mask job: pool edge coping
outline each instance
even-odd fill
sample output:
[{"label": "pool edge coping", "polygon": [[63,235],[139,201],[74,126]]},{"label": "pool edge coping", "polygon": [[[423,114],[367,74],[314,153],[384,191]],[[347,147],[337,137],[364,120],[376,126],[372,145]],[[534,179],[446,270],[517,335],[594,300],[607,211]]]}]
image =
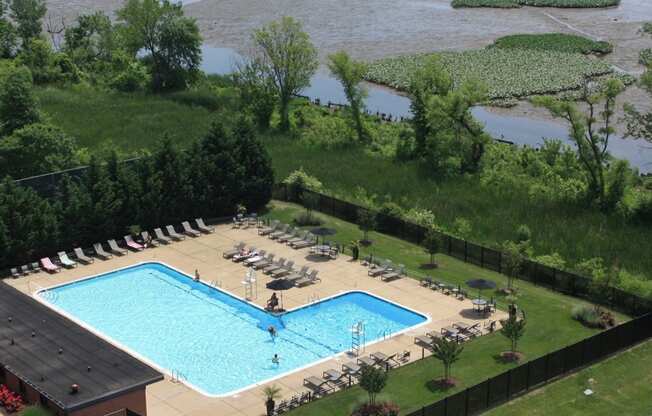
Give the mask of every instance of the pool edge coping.
[{"label": "pool edge coping", "polygon": [[[174,369],[165,368],[152,360],[135,351],[55,305],[39,294],[70,285],[128,269],[149,264],[155,264],[162,265],[188,278],[193,282],[203,284],[209,289],[213,289],[273,316],[278,317],[288,313],[313,306],[350,293],[362,293],[418,315],[424,317],[424,321],[397,332],[386,338],[380,338],[361,345],[364,349],[378,343],[387,341],[423,326],[432,322],[432,317],[428,314],[413,309],[365,290],[342,290],[337,293],[314,302],[304,304],[285,311],[279,315],[272,314],[259,305],[226,290],[212,285],[202,280],[195,281],[193,277],[187,273],[162,261],[143,261],[104,272],[45,287],[40,287],[29,295],[40,303],[51,309],[100,338],[166,375],[171,379],[174,379]],[[331,355],[305,365],[267,379],[256,382],[239,389],[231,391],[225,394],[212,394],[188,381],[183,373],[179,373],[185,380],[176,377],[177,381],[205,396],[214,399],[222,399],[236,396],[241,393],[261,386],[271,382],[339,357],[350,352],[346,350],[335,354]]]}]

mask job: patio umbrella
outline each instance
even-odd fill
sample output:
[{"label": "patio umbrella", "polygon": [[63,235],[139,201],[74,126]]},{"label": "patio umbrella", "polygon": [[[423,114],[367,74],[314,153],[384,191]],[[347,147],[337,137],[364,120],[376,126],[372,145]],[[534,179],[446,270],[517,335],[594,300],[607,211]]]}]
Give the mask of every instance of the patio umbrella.
[{"label": "patio umbrella", "polygon": [[319,237],[320,236],[324,237],[329,235],[333,235],[337,233],[338,232],[334,229],[325,227],[318,227],[311,230],[310,231],[311,233]]},{"label": "patio umbrella", "polygon": [[266,288],[276,291],[280,291],[280,309],[284,311],[283,302],[283,292],[290,289],[294,287],[293,282],[286,280],[288,279],[276,279],[271,281],[266,284]]},{"label": "patio umbrella", "polygon": [[492,281],[484,279],[473,279],[466,282],[467,286],[468,286],[474,289],[478,289],[479,293],[478,297],[480,298],[481,294],[481,291],[485,289],[492,289],[496,288],[496,283]]}]

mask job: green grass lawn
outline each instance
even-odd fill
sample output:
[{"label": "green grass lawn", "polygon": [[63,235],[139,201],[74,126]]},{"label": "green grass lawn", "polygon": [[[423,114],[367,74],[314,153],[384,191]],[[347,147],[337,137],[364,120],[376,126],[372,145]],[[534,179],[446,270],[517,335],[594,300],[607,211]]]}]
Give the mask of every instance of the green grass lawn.
[{"label": "green grass lawn", "polygon": [[[592,366],[574,375],[556,382],[509,403],[499,407],[485,415],[490,416],[518,416],[522,415],[537,416],[579,415],[604,416],[620,415],[625,416],[647,416],[652,414],[652,352],[652,340],[605,361]],[[586,396],[582,392],[588,388],[594,391],[594,395]]]},{"label": "green grass lawn", "polygon": [[102,92],[89,89],[62,89],[50,87],[36,90],[41,110],[50,117],[54,123],[76,139],[79,146],[95,150],[111,144],[126,154],[133,154],[144,149],[152,149],[166,133],[178,143],[187,144],[205,135],[210,125],[211,115],[209,111],[200,107],[180,104],[164,98],[153,96]]},{"label": "green grass lawn", "polygon": [[[510,368],[511,364],[503,364],[494,358],[501,352],[507,349],[508,343],[504,337],[497,333],[482,337],[468,344],[462,357],[453,370],[453,376],[460,380],[459,387],[445,392],[432,389],[429,382],[442,374],[441,364],[433,358],[417,362],[398,369],[391,373],[388,385],[384,392],[384,398],[398,403],[402,410],[402,414],[406,414],[449,394],[474,384]],[[516,282],[520,292],[518,304],[528,315],[528,329],[519,346],[519,350],[525,354],[527,359],[532,359],[594,334],[595,330],[588,329],[571,319],[570,312],[573,306],[582,302],[525,282]],[[423,270],[422,265],[428,262],[429,257],[421,247],[386,235],[373,232],[369,236],[374,243],[362,250],[363,255],[372,252],[377,256],[391,259],[396,263],[405,263],[411,277],[422,278],[429,275],[439,280],[464,286],[464,282],[471,278],[485,278],[495,281],[500,287],[506,285],[506,277],[447,256],[441,255],[435,256],[440,268],[432,270]],[[363,391],[355,387],[294,410],[291,415],[330,416],[349,415],[352,408],[367,396]],[[327,226],[335,228],[338,234],[329,239],[345,244],[362,236],[356,225],[318,213]],[[267,217],[290,221],[303,209],[295,205],[275,201]],[[506,309],[506,303],[498,296],[499,308]],[[620,321],[627,318],[619,315]]]}]

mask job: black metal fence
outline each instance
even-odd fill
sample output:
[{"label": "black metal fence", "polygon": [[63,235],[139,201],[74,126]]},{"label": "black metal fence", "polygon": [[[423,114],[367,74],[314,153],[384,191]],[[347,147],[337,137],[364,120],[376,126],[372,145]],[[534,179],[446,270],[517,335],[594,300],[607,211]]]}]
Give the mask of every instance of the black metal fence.
[{"label": "black metal fence", "polygon": [[467,416],[479,414],[570,373],[594,363],[652,337],[652,314],[648,314],[600,333],[509,370],[434,403],[425,406],[406,416]]},{"label": "black metal fence", "polygon": [[[518,278],[570,296],[584,298],[634,316],[639,316],[652,311],[652,300],[612,287],[600,293],[591,290],[590,278],[544,265],[528,259],[524,263]],[[443,233],[439,233],[443,244],[445,254],[499,273],[504,270],[505,256],[501,251],[487,247]],[[307,190],[295,190],[289,186],[280,184],[275,187],[273,198],[282,200],[301,203],[300,194],[312,194],[317,203],[316,210],[356,224],[360,210],[369,210],[358,205],[329,196]],[[426,227],[392,216],[376,213],[377,231],[420,245],[427,231]]]}]

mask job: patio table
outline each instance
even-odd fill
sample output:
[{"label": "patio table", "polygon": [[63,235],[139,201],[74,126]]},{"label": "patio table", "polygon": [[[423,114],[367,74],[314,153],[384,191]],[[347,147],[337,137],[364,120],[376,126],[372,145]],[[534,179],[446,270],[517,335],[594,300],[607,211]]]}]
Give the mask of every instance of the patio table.
[{"label": "patio table", "polygon": [[481,312],[487,304],[487,301],[484,299],[477,298],[479,299],[474,299],[473,298],[472,303],[474,306],[474,310],[478,311],[476,312]]}]

